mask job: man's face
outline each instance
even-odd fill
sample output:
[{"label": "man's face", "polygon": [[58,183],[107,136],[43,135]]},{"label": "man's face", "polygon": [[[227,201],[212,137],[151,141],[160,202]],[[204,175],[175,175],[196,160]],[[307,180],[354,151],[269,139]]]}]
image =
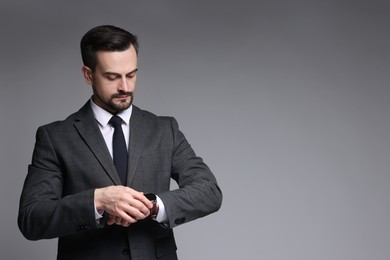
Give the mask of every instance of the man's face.
[{"label": "man's face", "polygon": [[88,84],[92,85],[93,91],[93,100],[96,104],[110,113],[115,114],[130,107],[132,103],[136,80],[137,64],[137,55],[133,45],[129,49],[120,52],[116,51],[112,52],[106,51],[101,51],[97,52],[97,64],[94,72],[89,68],[85,66],[83,68],[84,77]]}]

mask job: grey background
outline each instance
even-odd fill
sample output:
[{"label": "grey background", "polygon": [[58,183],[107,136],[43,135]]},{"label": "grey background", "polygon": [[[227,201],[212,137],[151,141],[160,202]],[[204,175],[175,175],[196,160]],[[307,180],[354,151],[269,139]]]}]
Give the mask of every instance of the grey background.
[{"label": "grey background", "polygon": [[377,0],[291,1],[287,0],[245,1],[39,1],[2,0],[0,4],[0,42],[1,168],[0,195],[1,207],[1,259],[54,259],[56,254],[56,240],[28,241],[23,238],[16,225],[18,201],[33,147],[35,132],[39,125],[62,119],[79,108],[90,97],[91,91],[82,79],[79,40],[86,31],[96,25],[111,24],[123,27],[137,34],[141,42],[138,85],[134,104],[158,114],[175,116],[194,149],[205,159],[215,173],[224,192],[224,204],[218,213],[175,229],[181,259],[265,259],[270,260],[355,259],[390,259],[390,174],[390,123],[389,118],[390,76],[390,2]]}]

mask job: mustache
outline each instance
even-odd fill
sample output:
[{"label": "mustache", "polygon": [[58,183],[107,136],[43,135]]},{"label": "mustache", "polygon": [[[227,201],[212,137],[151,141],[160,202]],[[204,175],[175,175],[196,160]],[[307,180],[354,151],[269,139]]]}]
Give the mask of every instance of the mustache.
[{"label": "mustache", "polygon": [[122,92],[114,94],[113,93],[112,98],[117,98],[125,96],[133,97],[133,92]]}]

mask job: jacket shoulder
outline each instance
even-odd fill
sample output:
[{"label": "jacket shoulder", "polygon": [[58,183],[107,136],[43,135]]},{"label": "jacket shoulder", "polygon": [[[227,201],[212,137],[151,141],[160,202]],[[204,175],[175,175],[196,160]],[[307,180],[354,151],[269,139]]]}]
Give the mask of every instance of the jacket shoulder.
[{"label": "jacket shoulder", "polygon": [[134,108],[133,112],[136,117],[137,114],[148,120],[159,122],[157,121],[164,122],[171,122],[174,118],[171,116],[163,116],[157,115],[149,111],[141,109],[138,107],[134,106],[133,108]]},{"label": "jacket shoulder", "polygon": [[51,129],[55,129],[71,127],[73,124],[75,120],[77,112],[70,115],[66,118],[62,120],[57,120],[40,126],[39,128]]},{"label": "jacket shoulder", "polygon": [[78,110],[78,111],[71,114],[69,116],[62,120],[53,121],[53,122],[40,126],[40,128],[51,129],[59,129],[64,128],[73,127],[75,121],[84,120],[82,119],[93,117],[92,109],[91,109],[88,101],[83,107]]}]

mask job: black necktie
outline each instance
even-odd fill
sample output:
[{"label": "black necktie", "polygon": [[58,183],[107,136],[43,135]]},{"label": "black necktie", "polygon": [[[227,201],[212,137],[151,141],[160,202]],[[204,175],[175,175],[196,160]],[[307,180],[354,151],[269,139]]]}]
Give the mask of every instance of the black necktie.
[{"label": "black necktie", "polygon": [[125,139],[124,140],[124,136],[121,125],[122,123],[122,119],[115,115],[110,119],[109,123],[114,127],[113,142],[113,161],[122,184],[125,185],[126,183],[127,169],[128,161],[128,157]]}]

